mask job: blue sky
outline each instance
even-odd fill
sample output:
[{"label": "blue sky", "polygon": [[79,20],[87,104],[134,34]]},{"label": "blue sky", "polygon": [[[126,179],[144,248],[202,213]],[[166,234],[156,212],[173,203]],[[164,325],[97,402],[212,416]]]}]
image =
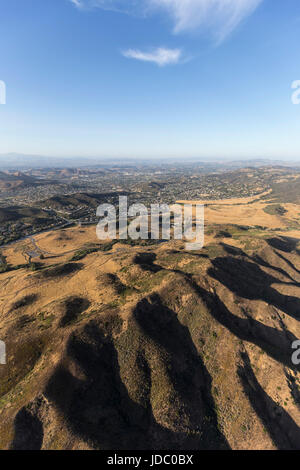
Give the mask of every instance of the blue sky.
[{"label": "blue sky", "polygon": [[263,157],[290,159],[300,159],[300,106],[291,104],[292,82],[300,79],[299,45],[300,41],[300,0],[0,0],[0,79],[7,84],[7,104],[0,106],[0,153],[14,152],[60,156],[128,157],[236,158]]}]

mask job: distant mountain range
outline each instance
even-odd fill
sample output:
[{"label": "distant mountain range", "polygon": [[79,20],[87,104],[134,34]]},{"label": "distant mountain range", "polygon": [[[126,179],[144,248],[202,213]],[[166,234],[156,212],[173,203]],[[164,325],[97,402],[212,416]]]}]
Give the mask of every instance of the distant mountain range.
[{"label": "distant mountain range", "polygon": [[178,158],[145,159],[123,158],[72,157],[53,157],[38,155],[34,155],[14,153],[8,153],[6,154],[0,154],[0,169],[15,169],[40,168],[75,168],[93,166],[129,165],[133,165],[166,164],[201,164],[209,166],[211,165],[231,168],[256,167],[270,165],[300,167],[300,161],[289,161],[268,159],[264,158],[258,159],[249,159],[231,160],[224,158],[213,159],[207,158],[188,158],[184,159]]},{"label": "distant mountain range", "polygon": [[0,154],[0,169],[14,169],[37,168],[58,168],[75,167],[91,165],[95,165],[95,160],[86,158],[70,158],[50,157],[38,155],[31,155],[12,153],[7,154]]}]

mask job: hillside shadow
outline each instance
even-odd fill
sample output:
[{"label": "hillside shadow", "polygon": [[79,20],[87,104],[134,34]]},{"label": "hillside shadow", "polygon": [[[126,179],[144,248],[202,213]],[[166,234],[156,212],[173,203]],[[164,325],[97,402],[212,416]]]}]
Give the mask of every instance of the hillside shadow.
[{"label": "hillside shadow", "polygon": [[[221,244],[225,251],[228,255],[237,256],[241,256],[248,260],[253,262],[261,266],[272,270],[277,272],[290,280],[296,287],[300,287],[300,283],[295,280],[290,274],[283,269],[277,266],[272,265],[265,260],[259,255],[250,256],[238,248],[222,243]],[[281,253],[275,251],[276,255],[292,268],[295,272],[300,273],[291,262],[284,257]],[[276,281],[279,282],[281,281]]]},{"label": "hillside shadow", "polygon": [[291,333],[285,329],[281,330],[267,326],[260,322],[254,319],[244,310],[244,314],[247,318],[241,318],[231,313],[215,292],[211,293],[198,285],[190,278],[189,280],[190,284],[201,299],[203,299],[210,313],[220,324],[226,328],[239,339],[245,341],[255,344],[259,347],[275,360],[292,369],[300,370],[300,366],[297,366],[292,363],[292,353],[291,344],[298,339]]},{"label": "hillside shadow", "polygon": [[89,308],[90,304],[89,300],[83,297],[71,296],[62,303],[63,314],[59,322],[58,327],[65,327],[71,324],[85,311]]},{"label": "hillside shadow", "polygon": [[286,253],[290,253],[296,250],[299,242],[299,240],[294,238],[282,236],[281,237],[271,238],[266,240],[267,243],[274,249],[282,251]]},{"label": "hillside shadow", "polygon": [[[184,272],[178,269],[169,269],[168,271],[178,274],[189,284],[191,288],[206,304],[211,315],[224,327],[241,340],[250,342],[258,346],[271,357],[285,366],[295,370],[300,370],[300,366],[294,365],[291,360],[292,356],[291,344],[298,339],[289,331],[285,327],[282,321],[280,321],[281,330],[266,325],[252,318],[244,308],[243,313],[246,318],[242,318],[235,315],[229,310],[219,297],[214,289],[213,293],[202,287],[194,280],[193,275]],[[289,301],[289,297],[280,294],[275,290],[269,287],[269,291],[265,289],[264,280],[276,279],[265,273],[257,266],[239,259],[228,257],[224,258],[217,258],[211,261],[214,267],[207,270],[209,274],[235,293],[237,295],[253,300],[261,298],[271,304],[266,299],[275,292],[277,302],[275,306],[282,307],[282,302]],[[252,276],[248,277],[247,271],[244,267],[244,263],[251,266],[251,272]],[[299,299],[292,297],[293,302],[300,306]],[[219,270],[215,266],[223,266]],[[240,270],[236,273],[236,265]],[[154,266],[161,268],[158,264]],[[255,285],[250,285],[252,281]],[[263,281],[259,276],[261,274]]]},{"label": "hillside shadow", "polygon": [[[45,391],[46,398],[53,402],[63,414],[72,432],[95,448],[103,450],[117,449],[121,450],[162,449],[191,449],[198,448],[203,445],[202,440],[184,433],[175,432],[162,426],[156,422],[150,403],[145,407],[138,404],[129,397],[128,392],[121,378],[117,352],[111,338],[95,322],[91,322],[83,330],[81,334],[72,334],[67,347],[67,358],[74,364],[77,371],[77,376],[73,375],[66,364],[62,362],[49,381]],[[210,448],[226,447],[223,437],[218,435],[218,440],[209,443]],[[144,307],[139,305],[138,312]]]},{"label": "hillside shadow", "polygon": [[42,446],[44,433],[43,432],[43,426],[39,418],[30,412],[31,411],[24,406],[17,414],[15,418],[14,424],[14,428],[15,432],[13,441],[10,447],[10,450],[40,450]]},{"label": "hillside shadow", "polygon": [[214,401],[211,392],[211,378],[195,346],[190,334],[189,329],[181,324],[175,312],[163,304],[158,294],[154,294],[139,302],[134,311],[134,317],[147,338],[149,338],[158,346],[159,350],[165,351],[169,357],[168,364],[168,373],[173,387],[183,407],[187,412],[192,428],[197,429],[202,436],[197,445],[198,449],[223,448],[229,447],[218,427]]},{"label": "hillside shadow", "polygon": [[157,257],[155,253],[154,253],[141,252],[136,254],[133,260],[133,263],[139,265],[144,271],[148,271],[154,273],[155,273],[163,269],[163,268],[154,263]]},{"label": "hillside shadow", "polygon": [[270,286],[275,283],[283,285],[294,285],[294,283],[282,282],[277,279],[273,276],[263,271],[260,267],[253,263],[240,258],[236,258],[229,256],[211,260],[212,266],[207,273],[226,287],[237,296],[245,298],[249,300],[261,300],[274,307],[279,309],[296,320],[300,320],[300,302],[299,298],[282,294]]},{"label": "hillside shadow", "polygon": [[277,405],[270,396],[266,393],[257,380],[257,379],[251,366],[250,360],[247,354],[243,352],[242,357],[243,365],[239,366],[238,371],[239,376],[245,392],[253,408],[259,417],[274,443],[279,450],[300,450],[300,431],[299,427],[291,417],[281,406]]},{"label": "hillside shadow", "polygon": [[29,294],[31,295],[27,295],[18,300],[13,303],[10,309],[11,312],[15,310],[18,310],[22,308],[27,307],[35,303],[38,299],[39,295],[37,294]]},{"label": "hillside shadow", "polygon": [[[276,250],[276,255],[280,258],[291,268],[297,273],[300,274],[300,270],[297,268],[296,267],[292,262],[280,253],[277,251]],[[300,253],[296,253],[299,255],[300,255]]]},{"label": "hillside shadow", "polygon": [[288,386],[290,390],[292,396],[297,407],[300,409],[300,390],[295,377],[287,370],[285,370],[285,374]]},{"label": "hillside shadow", "polygon": [[68,276],[72,274],[74,274],[81,270],[84,266],[84,264],[80,263],[74,263],[68,262],[70,263],[61,264],[48,268],[34,275],[41,279],[54,279],[63,277]]}]

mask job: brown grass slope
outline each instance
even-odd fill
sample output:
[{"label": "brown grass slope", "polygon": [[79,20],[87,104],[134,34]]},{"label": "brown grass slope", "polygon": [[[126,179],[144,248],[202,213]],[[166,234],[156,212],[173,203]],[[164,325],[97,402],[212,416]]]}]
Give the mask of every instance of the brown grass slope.
[{"label": "brown grass slope", "polygon": [[234,240],[218,238],[200,252],[185,252],[180,243],[170,242],[157,247],[114,247],[111,251],[90,253],[78,263],[60,259],[45,259],[37,273],[23,268],[0,274],[0,337],[7,343],[8,366],[0,366],[0,449],[300,449],[299,366],[293,365],[291,343],[300,337],[300,261],[298,239],[275,235],[260,239],[256,246],[249,242],[237,247]]}]

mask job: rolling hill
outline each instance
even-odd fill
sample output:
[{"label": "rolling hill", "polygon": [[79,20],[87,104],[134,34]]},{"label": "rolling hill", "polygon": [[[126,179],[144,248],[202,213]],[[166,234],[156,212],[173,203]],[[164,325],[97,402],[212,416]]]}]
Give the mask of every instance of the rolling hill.
[{"label": "rolling hill", "polygon": [[3,192],[15,190],[22,189],[26,187],[29,187],[46,184],[48,183],[46,181],[42,181],[34,177],[28,176],[21,172],[16,172],[6,173],[0,171],[0,192]]},{"label": "rolling hill", "polygon": [[[0,275],[0,317],[1,339],[7,343],[8,366],[0,366],[0,447],[14,449],[229,449],[300,449],[299,414],[299,366],[292,363],[292,343],[299,337],[300,259],[299,238],[265,229],[222,224],[222,234],[218,225],[212,224],[207,237],[206,246],[200,252],[186,252],[181,241],[171,241],[155,246],[108,244],[96,240],[94,228],[75,228],[46,233],[35,237],[35,248],[46,254],[35,270],[21,266]],[[14,267],[30,247],[31,240],[27,240],[8,247],[3,253],[9,266]]]},{"label": "rolling hill", "polygon": [[45,222],[51,220],[48,212],[42,210],[37,208],[24,206],[25,207],[19,206],[9,206],[11,207],[0,208],[0,223],[16,222],[21,221],[30,224],[35,225],[41,221]]}]

